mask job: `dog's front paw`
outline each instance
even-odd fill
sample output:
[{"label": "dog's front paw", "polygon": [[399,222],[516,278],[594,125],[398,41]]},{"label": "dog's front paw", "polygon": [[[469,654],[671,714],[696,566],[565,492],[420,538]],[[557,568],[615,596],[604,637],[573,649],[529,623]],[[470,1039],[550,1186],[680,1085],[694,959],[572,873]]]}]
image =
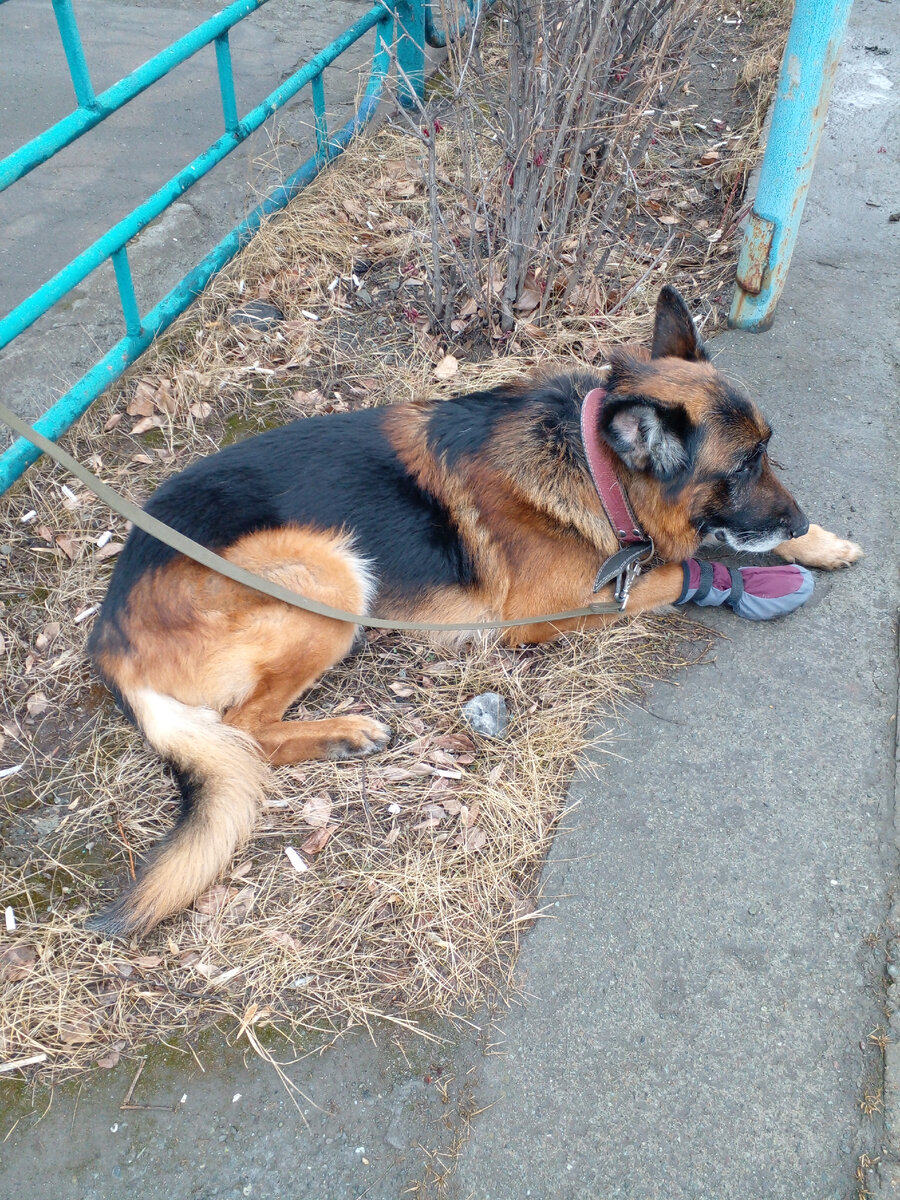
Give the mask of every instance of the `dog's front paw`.
[{"label": "dog's front paw", "polygon": [[848,566],[862,558],[864,553],[861,547],[854,542],[841,538],[817,525],[810,525],[808,533],[802,537],[781,543],[775,550],[778,555],[790,562],[796,562],[805,566],[826,570],[833,570]]},{"label": "dog's front paw", "polygon": [[349,716],[331,719],[328,739],[323,757],[335,760],[369,755],[384,749],[391,742],[392,730],[387,725],[364,716]]}]

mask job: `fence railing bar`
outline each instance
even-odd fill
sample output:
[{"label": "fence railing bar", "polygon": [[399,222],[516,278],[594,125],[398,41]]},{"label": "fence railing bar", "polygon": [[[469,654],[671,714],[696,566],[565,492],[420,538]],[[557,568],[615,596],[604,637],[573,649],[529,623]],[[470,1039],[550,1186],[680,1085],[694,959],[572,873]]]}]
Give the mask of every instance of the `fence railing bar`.
[{"label": "fence railing bar", "polygon": [[122,246],[111,255],[124,318],[127,337],[139,337],[142,331],[140,314],[134,289],[133,280],[126,248]]},{"label": "fence railing bar", "polygon": [[95,102],[95,95],[77,24],[72,7],[71,0],[52,0],[54,12],[76,97],[79,105],[90,108]]},{"label": "fence railing bar", "polygon": [[[52,440],[58,440],[106,389],[184,310],[202,291],[211,278],[246,245],[266,217],[280,210],[316,177],[323,165],[317,152],[211,250],[143,319],[139,336],[126,335],[84,376],[34,424],[34,428]],[[330,135],[326,148],[326,162],[339,156],[377,111],[390,65],[390,47],[392,40],[392,15],[382,10],[373,10],[377,17],[376,49],[369,81],[358,110],[342,128]],[[29,442],[20,438],[0,458],[0,493],[7,489],[40,454]]]},{"label": "fence railing bar", "polygon": [[323,76],[320,72],[311,82],[315,122],[315,132],[317,148],[317,152],[323,162],[325,161],[327,147],[328,129]]},{"label": "fence railing bar", "polygon": [[[268,0],[237,0],[227,7],[163,50],[117,82],[82,106],[0,161],[0,192],[12,184],[140,94],[213,40],[217,36],[263,6]],[[66,5],[74,27],[74,18],[69,0],[54,0],[54,7]]]},{"label": "fence railing bar", "polygon": [[229,32],[226,30],[214,39],[217,66],[225,126],[226,131],[232,133],[236,132],[239,122],[235,92],[232,62],[230,49]]},{"label": "fence railing bar", "polygon": [[201,179],[239,143],[261,126],[267,119],[349,46],[366,34],[372,27],[384,22],[384,9],[373,8],[350,27],[324,50],[310,60],[246,115],[234,132],[223,135],[151,196],[80,254],[0,321],[0,349],[29,327],[69,291],[163,212],[170,203]]}]

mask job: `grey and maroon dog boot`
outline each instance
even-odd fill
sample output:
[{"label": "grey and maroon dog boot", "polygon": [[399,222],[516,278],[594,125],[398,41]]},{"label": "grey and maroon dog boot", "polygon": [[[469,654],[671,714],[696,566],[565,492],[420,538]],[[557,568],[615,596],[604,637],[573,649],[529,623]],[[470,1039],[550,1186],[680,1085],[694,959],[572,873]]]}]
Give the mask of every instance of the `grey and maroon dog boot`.
[{"label": "grey and maroon dog boot", "polygon": [[692,602],[701,606],[715,606],[728,605],[740,617],[751,620],[770,620],[790,613],[805,603],[813,593],[814,579],[810,571],[796,564],[768,566],[731,568],[722,563],[688,559],[682,563],[684,582],[681,594],[675,604]]}]

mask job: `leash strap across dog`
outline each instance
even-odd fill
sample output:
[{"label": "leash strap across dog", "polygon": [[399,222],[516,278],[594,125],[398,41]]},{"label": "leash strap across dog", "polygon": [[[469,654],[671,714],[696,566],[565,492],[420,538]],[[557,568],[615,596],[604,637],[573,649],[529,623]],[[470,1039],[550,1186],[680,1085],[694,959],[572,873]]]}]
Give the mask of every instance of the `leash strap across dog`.
[{"label": "leash strap across dog", "polygon": [[26,439],[76,477],[114,511],[148,534],[201,565],[251,589],[298,608],[339,621],[370,628],[420,632],[431,631],[435,632],[492,631],[610,613],[621,614],[623,606],[616,602],[599,601],[582,608],[503,621],[428,624],[352,613],[313,600],[238,566],[167,525],[126,499],[79,463],[67,452],[21,420],[0,402],[0,419],[19,436]]}]

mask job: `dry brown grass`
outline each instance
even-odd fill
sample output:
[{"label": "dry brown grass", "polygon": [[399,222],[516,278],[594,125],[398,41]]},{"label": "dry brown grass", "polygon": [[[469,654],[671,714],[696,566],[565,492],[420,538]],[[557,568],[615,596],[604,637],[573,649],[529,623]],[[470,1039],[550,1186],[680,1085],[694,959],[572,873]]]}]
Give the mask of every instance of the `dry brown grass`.
[{"label": "dry brown grass", "polygon": [[[159,838],[173,819],[173,788],[156,759],[95,690],[70,620],[25,674],[19,620],[8,622],[5,758],[25,765],[7,784],[3,822],[22,847],[20,861],[4,863],[3,898],[15,911],[19,929],[4,949],[0,1017],[3,1061],[47,1054],[45,1074],[58,1078],[98,1062],[107,1064],[145,1040],[192,1032],[211,1019],[226,1017],[253,1041],[267,1027],[329,1034],[379,1017],[411,1025],[425,1011],[450,1015],[505,989],[521,931],[535,918],[539,866],[561,813],[561,804],[575,761],[589,742],[603,746],[615,708],[637,697],[640,681],[670,670],[691,656],[684,642],[697,628],[678,621],[659,628],[638,623],[545,649],[517,652],[475,650],[459,655],[391,636],[377,636],[303,699],[306,712],[365,711],[389,722],[396,730],[394,748],[370,762],[324,763],[279,770],[253,843],[219,886],[139,946],[102,942],[82,930],[83,916],[126,877],[131,861]],[[511,710],[511,733],[500,742],[471,736],[458,712],[467,698],[488,689],[501,691]],[[70,618],[72,593],[48,601],[47,615]],[[289,845],[300,851],[310,869],[298,874],[284,852]],[[49,706],[29,720],[27,697],[47,696]]]},{"label": "dry brown grass", "polygon": [[[174,787],[89,674],[82,647],[92,608],[101,600],[124,525],[53,464],[42,460],[0,504],[3,581],[0,725],[1,896],[18,923],[0,947],[0,1062],[40,1058],[28,1071],[47,1081],[113,1060],[150,1040],[190,1033],[216,1018],[257,1047],[265,1029],[328,1034],[378,1018],[414,1026],[421,1013],[456,1013],[508,988],[519,937],[540,908],[538,870],[560,816],[572,767],[588,744],[605,743],[616,709],[638,697],[641,681],[665,674],[696,654],[697,628],[679,619],[631,624],[540,650],[451,653],[387,635],[370,638],[363,652],[336,669],[302,702],[308,711],[366,710],[390,722],[398,732],[392,749],[375,760],[281,770],[254,842],[219,887],[140,946],[106,944],[83,932],[81,922],[171,823]],[[734,257],[727,240],[690,221],[663,257],[641,237],[614,246],[593,307],[585,303],[500,336],[477,311],[459,313],[452,341],[433,334],[416,296],[423,285],[418,253],[427,219],[420,144],[389,126],[354,147],[255,239],[194,306],[67,435],[68,450],[132,499],[142,501],[163,478],[226,441],[310,413],[485,387],[550,361],[560,368],[600,360],[612,344],[647,338],[655,293],[663,279],[702,299],[709,328],[717,322]],[[649,216],[688,212],[697,178],[695,134],[673,113],[668,137],[650,151],[641,185]],[[461,702],[485,689],[502,692],[511,710],[510,736],[498,743],[470,736],[458,715]],[[278,304],[286,319],[266,332],[230,324],[228,314],[252,297]],[[309,871],[296,873],[283,849],[305,845]],[[443,381],[433,371],[450,353],[459,366]],[[654,202],[653,172],[668,180]]]}]

